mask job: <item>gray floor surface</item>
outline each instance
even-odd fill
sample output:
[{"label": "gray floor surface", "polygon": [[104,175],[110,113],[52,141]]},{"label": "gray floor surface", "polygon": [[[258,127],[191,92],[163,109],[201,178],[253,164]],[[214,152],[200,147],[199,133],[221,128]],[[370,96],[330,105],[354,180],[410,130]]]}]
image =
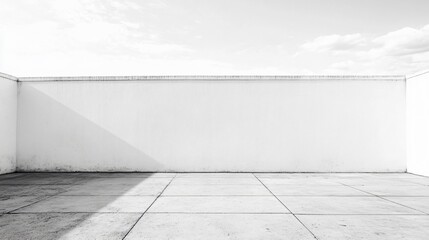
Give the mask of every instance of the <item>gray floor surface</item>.
[{"label": "gray floor surface", "polygon": [[383,173],[377,174],[359,173],[318,174],[233,173],[14,173],[0,176],[0,239],[204,239],[390,239],[429,239],[429,178],[405,173]]}]

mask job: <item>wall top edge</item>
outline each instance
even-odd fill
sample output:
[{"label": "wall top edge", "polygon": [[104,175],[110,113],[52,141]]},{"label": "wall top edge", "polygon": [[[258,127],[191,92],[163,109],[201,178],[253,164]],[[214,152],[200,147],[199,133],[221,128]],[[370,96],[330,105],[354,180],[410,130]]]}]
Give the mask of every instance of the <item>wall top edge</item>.
[{"label": "wall top edge", "polygon": [[429,70],[423,70],[425,71],[421,71],[411,75],[407,75],[406,78],[407,79],[412,79],[412,78],[427,74],[429,74]]},{"label": "wall top edge", "polygon": [[271,75],[273,76],[265,75],[227,75],[223,76],[213,75],[214,76],[206,75],[184,75],[182,76],[84,76],[62,77],[20,77],[17,81],[24,82],[48,82],[71,81],[134,81],[179,80],[202,80],[207,81],[220,80],[224,80],[228,81],[233,80],[241,80],[245,81],[258,80],[292,80],[290,81],[299,80],[377,80],[398,81],[405,80],[405,75]]},{"label": "wall top edge", "polygon": [[0,78],[14,81],[18,81],[18,78],[8,74],[2,73],[0,71]]}]

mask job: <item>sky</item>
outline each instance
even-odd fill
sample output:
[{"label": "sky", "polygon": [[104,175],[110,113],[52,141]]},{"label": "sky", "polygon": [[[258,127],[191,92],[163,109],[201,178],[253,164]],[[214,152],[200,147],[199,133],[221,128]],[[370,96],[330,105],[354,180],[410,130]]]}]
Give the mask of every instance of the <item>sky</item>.
[{"label": "sky", "polygon": [[0,72],[20,77],[29,76],[136,75],[252,75],[373,74],[411,74],[429,69],[429,0],[169,0],[0,0]]}]

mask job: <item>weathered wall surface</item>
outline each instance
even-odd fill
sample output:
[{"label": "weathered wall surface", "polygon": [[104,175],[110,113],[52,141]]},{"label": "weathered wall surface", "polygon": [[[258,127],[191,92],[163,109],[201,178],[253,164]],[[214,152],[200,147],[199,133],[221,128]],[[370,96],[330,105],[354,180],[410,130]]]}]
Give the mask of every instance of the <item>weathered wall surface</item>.
[{"label": "weathered wall surface", "polygon": [[407,149],[408,171],[414,173],[429,176],[429,72],[409,79],[407,79]]},{"label": "weathered wall surface", "polygon": [[68,79],[74,81],[26,81],[42,79],[24,79],[20,84],[18,134],[18,170],[25,171],[220,171],[357,172],[398,172],[406,170],[405,123],[405,82],[403,78],[393,77],[315,77],[311,79],[304,77],[291,77],[283,79],[259,79],[248,80],[241,78],[216,80],[200,79],[170,79],[147,81],[75,81],[84,79]]},{"label": "weathered wall surface", "polygon": [[14,172],[16,167],[16,134],[17,100],[17,84],[16,79],[8,75],[0,74],[0,174]]}]

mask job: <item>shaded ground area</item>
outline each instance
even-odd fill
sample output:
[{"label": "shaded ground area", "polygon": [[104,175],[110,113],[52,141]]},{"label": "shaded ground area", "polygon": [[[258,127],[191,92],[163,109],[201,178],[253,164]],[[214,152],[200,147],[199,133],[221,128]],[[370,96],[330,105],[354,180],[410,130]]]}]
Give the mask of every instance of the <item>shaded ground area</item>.
[{"label": "shaded ground area", "polygon": [[76,173],[15,173],[0,176],[0,235],[3,239],[273,239],[426,239],[429,234],[429,178],[408,174],[306,174],[234,173]]}]

